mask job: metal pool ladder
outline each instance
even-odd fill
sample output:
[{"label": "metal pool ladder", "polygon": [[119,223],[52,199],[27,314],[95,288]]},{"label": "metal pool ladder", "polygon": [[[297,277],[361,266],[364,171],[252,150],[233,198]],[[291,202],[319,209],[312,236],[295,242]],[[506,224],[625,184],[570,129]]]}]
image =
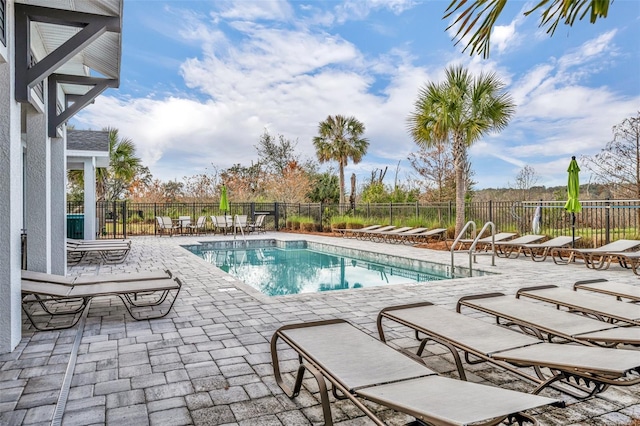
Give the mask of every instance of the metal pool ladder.
[{"label": "metal pool ladder", "polygon": [[[468,252],[469,258],[469,277],[473,277],[473,263],[476,263],[476,257],[479,253],[476,252],[476,247],[478,242],[486,229],[489,227],[491,228],[492,246],[491,254],[492,256],[492,266],[495,266],[495,226],[493,222],[486,222],[480,232],[476,234],[476,226],[474,221],[468,221],[454,241],[450,249],[451,255],[451,272],[452,278],[455,278],[455,271],[454,254],[457,252]],[[457,243],[458,244],[469,227],[471,227],[473,238],[473,242],[468,250],[455,250]]]}]

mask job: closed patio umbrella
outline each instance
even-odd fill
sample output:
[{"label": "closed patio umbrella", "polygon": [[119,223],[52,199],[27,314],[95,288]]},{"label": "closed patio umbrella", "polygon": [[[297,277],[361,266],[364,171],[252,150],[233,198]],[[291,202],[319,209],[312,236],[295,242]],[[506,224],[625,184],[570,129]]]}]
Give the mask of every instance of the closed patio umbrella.
[{"label": "closed patio umbrella", "polygon": [[572,247],[575,247],[575,213],[581,213],[582,207],[579,201],[579,175],[580,169],[574,156],[573,155],[568,170],[568,199],[564,207],[566,211],[571,213],[572,221]]},{"label": "closed patio umbrella", "polygon": [[225,216],[230,209],[230,204],[228,200],[227,192],[227,188],[223,185],[221,189],[221,193],[220,200],[219,209],[224,212]]},{"label": "closed patio umbrella", "polygon": [[539,204],[536,208],[532,221],[532,232],[535,234],[539,234],[541,230],[541,208],[543,207]]}]

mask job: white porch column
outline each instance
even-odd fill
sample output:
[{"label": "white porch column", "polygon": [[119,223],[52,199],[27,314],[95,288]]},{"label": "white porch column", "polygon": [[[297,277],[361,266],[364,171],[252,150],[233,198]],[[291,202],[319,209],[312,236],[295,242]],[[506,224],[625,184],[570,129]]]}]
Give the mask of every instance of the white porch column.
[{"label": "white porch column", "polygon": [[96,236],[96,161],[95,156],[84,160],[84,238],[90,240],[94,240]]},{"label": "white porch column", "polygon": [[23,225],[23,189],[22,185],[23,159],[20,129],[21,106],[15,100],[15,84],[14,80],[15,68],[12,62],[13,56],[13,2],[8,2],[6,14],[7,49],[0,42],[0,112],[0,182],[0,242],[0,353],[7,353],[15,349],[21,338],[21,251],[20,236]]},{"label": "white porch column", "polygon": [[65,137],[51,139],[51,225],[51,273],[59,275],[66,275],[66,131]]},{"label": "white porch column", "polygon": [[45,114],[38,112],[32,106],[27,106],[26,121],[26,204],[25,219],[29,242],[27,252],[28,269],[33,271],[51,273],[51,142],[47,135],[47,122]]}]

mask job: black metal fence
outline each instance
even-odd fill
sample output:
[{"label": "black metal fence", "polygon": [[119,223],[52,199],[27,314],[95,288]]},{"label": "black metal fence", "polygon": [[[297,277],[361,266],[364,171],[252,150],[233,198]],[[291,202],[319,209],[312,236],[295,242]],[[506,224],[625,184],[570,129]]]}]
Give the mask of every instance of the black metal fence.
[{"label": "black metal fence", "polygon": [[[417,203],[392,203],[343,205],[316,203],[289,204],[285,203],[247,203],[230,203],[230,210],[225,214],[236,215],[247,215],[252,218],[257,214],[266,214],[266,230],[278,230],[286,227],[291,218],[308,217],[317,225],[317,229],[329,229],[332,222],[338,217],[357,217],[366,224],[382,223],[386,224],[450,228],[453,232],[456,208],[454,203],[421,204]],[[194,222],[200,216],[222,215],[218,203],[133,203],[119,200],[118,202],[97,202],[97,229],[99,238],[125,238],[138,235],[158,235],[156,216],[168,216],[175,219],[179,216],[190,216]],[[490,220],[501,231],[524,233],[532,233],[532,220],[537,206],[542,206],[541,233],[551,236],[571,235],[572,229],[571,215],[564,210],[564,202],[557,201],[489,202],[467,202],[465,217],[476,222],[478,228]],[[575,235],[581,237],[580,243],[585,246],[597,246],[620,238],[635,239],[640,238],[640,200],[600,200],[582,202],[583,210],[575,215]],[[83,202],[69,202],[67,210],[69,214],[83,213]]]}]

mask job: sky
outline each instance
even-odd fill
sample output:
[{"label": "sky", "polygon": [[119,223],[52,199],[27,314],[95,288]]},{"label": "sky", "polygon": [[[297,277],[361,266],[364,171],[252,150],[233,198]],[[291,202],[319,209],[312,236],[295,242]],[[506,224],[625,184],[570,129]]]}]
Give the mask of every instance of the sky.
[{"label": "sky", "polygon": [[[588,18],[571,26],[559,26],[552,38],[538,27],[539,15],[522,15],[534,3],[512,0],[507,4],[491,36],[490,57],[470,56],[447,28],[452,21],[442,19],[449,0],[235,1],[213,0],[124,0],[120,88],[106,91],[72,120],[77,129],[118,128],[120,136],[134,140],[138,155],[156,179],[181,181],[184,177],[224,169],[238,163],[248,167],[259,158],[255,147],[264,131],[296,141],[296,152],[303,159],[316,159],[312,142],[320,123],[330,115],[354,116],[364,124],[370,148],[360,163],[345,168],[346,177],[355,172],[360,184],[369,179],[373,170],[388,168],[387,179],[416,177],[406,157],[419,149],[407,131],[407,118],[412,111],[420,88],[431,82],[442,81],[447,66],[462,65],[476,75],[495,71],[518,107],[507,128],[496,134],[488,134],[471,146],[469,153],[477,188],[514,187],[517,174],[527,165],[535,170],[538,185],[565,185],[570,158],[597,154],[613,138],[612,127],[640,111],[640,1],[616,0],[610,6],[608,17],[590,25]],[[582,183],[591,178],[583,167]]]}]

